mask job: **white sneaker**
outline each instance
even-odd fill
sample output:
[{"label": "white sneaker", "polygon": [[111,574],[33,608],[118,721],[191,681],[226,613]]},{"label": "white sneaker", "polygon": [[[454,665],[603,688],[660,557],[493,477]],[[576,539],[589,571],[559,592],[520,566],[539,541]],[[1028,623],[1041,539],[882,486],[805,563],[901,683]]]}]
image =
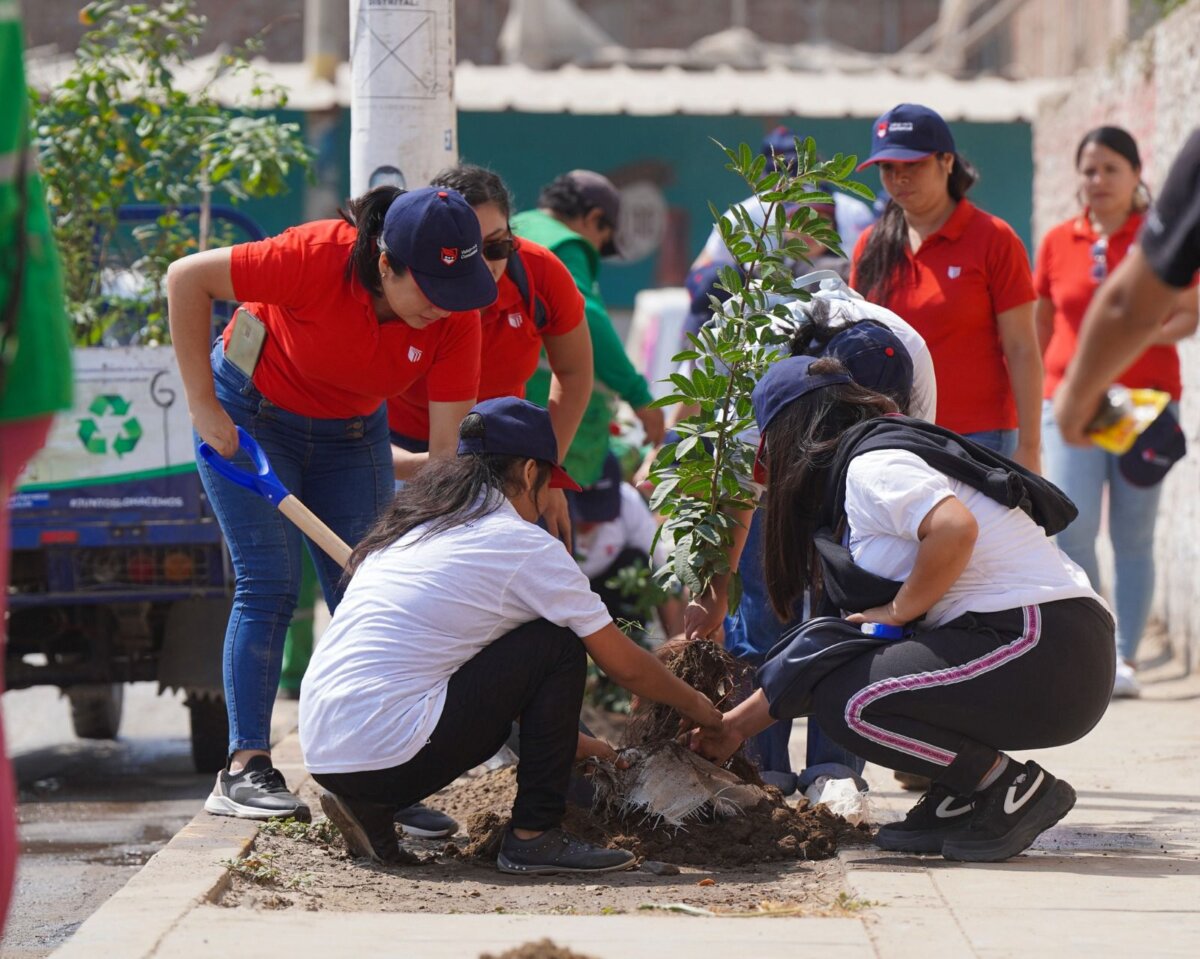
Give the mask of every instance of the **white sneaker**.
[{"label": "white sneaker", "polygon": [[870,820],[869,798],[866,792],[858,790],[856,781],[850,778],[835,778],[826,775],[816,778],[805,791],[805,796],[812,805],[825,804],[831,812],[844,818],[853,826]]},{"label": "white sneaker", "polygon": [[1138,698],[1141,693],[1141,687],[1136,677],[1135,670],[1122,660],[1118,659],[1114,681],[1114,687],[1112,693],[1112,698]]}]

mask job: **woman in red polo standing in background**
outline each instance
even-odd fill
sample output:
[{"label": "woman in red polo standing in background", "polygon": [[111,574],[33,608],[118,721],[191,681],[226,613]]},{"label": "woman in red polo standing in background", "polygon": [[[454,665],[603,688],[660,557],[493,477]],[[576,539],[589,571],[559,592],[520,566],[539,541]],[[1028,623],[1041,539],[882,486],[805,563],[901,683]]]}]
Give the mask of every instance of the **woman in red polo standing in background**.
[{"label": "woman in red polo standing in background", "polygon": [[[510,229],[511,195],[500,176],[478,165],[462,164],[439,173],[432,185],[457,191],[471,205],[480,221],[483,257],[499,289],[496,300],[481,311],[482,346],[478,400],[509,396],[524,398],[526,383],[537,367],[540,351],[545,350],[552,375],[548,407],[559,450],[569,449],[588,403],[594,382],[591,338],[584,317],[584,301],[570,273],[551,251],[526,239],[517,240]],[[427,381],[419,380],[387,403],[398,478],[408,478],[425,462],[430,432],[429,393]],[[562,491],[554,490],[545,515],[550,532],[562,538],[570,524]]]},{"label": "woman in red polo standing in background", "polygon": [[[1076,448],[1063,442],[1053,417],[1052,400],[1074,355],[1084,315],[1098,286],[1121,263],[1140,232],[1150,200],[1141,178],[1141,162],[1137,143],[1126,130],[1106,125],[1087,132],[1077,148],[1076,163],[1082,212],[1048,231],[1038,251],[1035,274],[1037,327],[1044,350],[1045,378],[1043,428],[1047,476],[1079,506],[1079,517],[1056,537],[1059,547],[1087,573],[1094,589],[1100,586],[1096,549],[1106,489],[1108,529],[1114,552],[1113,598],[1116,612],[1118,659],[1114,696],[1137,696],[1140,690],[1132,667],[1149,612],[1154,588],[1154,533],[1161,483],[1146,488],[1129,483],[1118,467],[1119,457],[1097,447]],[[1197,326],[1196,288],[1183,293],[1160,330],[1156,343],[1140,355],[1116,380],[1129,388],[1150,388],[1169,393],[1177,404],[1182,390],[1180,362],[1174,343],[1192,334]]]},{"label": "woman in red polo standing in background", "polygon": [[1027,254],[1019,238],[1007,223],[975,207],[965,196],[978,175],[959,153],[944,118],[925,106],[901,103],[876,121],[870,156],[858,169],[878,164],[882,185],[891,198],[880,220],[860,237],[854,251],[851,284],[868,298],[901,316],[925,338],[933,359],[938,391],[937,423],[1016,460],[1033,471],[1039,471],[1042,367],[1033,314],[1035,297]]},{"label": "woman in red polo standing in background", "polygon": [[[168,273],[169,316],[174,346],[198,442],[207,441],[220,455],[242,460],[236,427],[243,427],[264,450],[280,480],[347,543],[355,544],[390,502],[394,485],[384,400],[423,376],[430,386],[433,453],[454,456],[458,423],[475,402],[480,351],[479,308],[495,300],[496,286],[483,260],[478,220],[466,201],[454,191],[427,188],[408,192],[382,186],[351,202],[342,219],[306,223],[268,240],[194,254],[173,263]],[[311,815],[270,762],[270,719],[282,663],[283,642],[299,589],[301,533],[265,499],[224,479],[199,458],[200,476],[230,551],[237,581],[225,641],[223,671],[230,730],[229,759],[204,807],[211,813],[254,819]],[[308,544],[331,612],[340,600],[341,567]],[[243,304],[222,336],[210,344],[212,300],[237,300]]]}]

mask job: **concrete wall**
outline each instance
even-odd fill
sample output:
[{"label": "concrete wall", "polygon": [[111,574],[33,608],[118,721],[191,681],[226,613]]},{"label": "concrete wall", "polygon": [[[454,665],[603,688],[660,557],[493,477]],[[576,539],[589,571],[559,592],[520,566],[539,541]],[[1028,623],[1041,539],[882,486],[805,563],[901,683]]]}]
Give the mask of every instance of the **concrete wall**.
[{"label": "concrete wall", "polygon": [[[1192,0],[1100,68],[1074,76],[1068,92],[1043,102],[1034,126],[1033,140],[1035,172],[1034,233],[1039,238],[1050,226],[1076,212],[1073,155],[1080,137],[1090,128],[1107,122],[1125,126],[1137,137],[1144,158],[1145,178],[1153,190],[1160,186],[1171,161],[1191,129],[1200,123],[1196,97],[1200,87],[1200,0]],[[1191,445],[1190,455],[1172,471],[1165,483],[1156,543],[1158,582],[1155,611],[1167,622],[1173,641],[1191,653],[1191,662],[1200,661],[1200,336],[1180,346],[1184,374],[1183,427]]]}]

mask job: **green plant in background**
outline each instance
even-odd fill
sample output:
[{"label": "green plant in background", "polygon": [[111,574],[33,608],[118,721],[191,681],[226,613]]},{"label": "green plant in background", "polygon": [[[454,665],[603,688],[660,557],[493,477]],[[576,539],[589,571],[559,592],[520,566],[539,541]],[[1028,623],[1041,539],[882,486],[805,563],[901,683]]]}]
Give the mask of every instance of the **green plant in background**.
[{"label": "green plant in background", "polygon": [[[736,437],[752,425],[751,391],[771,361],[777,356],[785,338],[771,330],[772,317],[789,317],[784,302],[810,298],[794,286],[794,264],[810,262],[808,237],[841,257],[840,239],[832,225],[811,208],[811,204],[832,204],[831,188],[872,200],[873,192],[850,179],[857,157],[838,154],[825,162],[818,159],[814,139],[796,140],[797,162],[789,171],[767,171],[767,158],[754,153],[745,142],[735,150],[719,145],[727,157],[727,167],[748,184],[766,212],[761,224],[741,205],[724,214],[709,204],[724,241],[738,265],[721,269],[719,287],[732,294],[723,305],[713,298],[714,320],[689,338],[693,347],[675,356],[677,362],[692,361],[691,373],[676,372],[669,377],[674,391],[654,403],[659,407],[683,402],[699,410],[676,425],[681,440],[665,445],[656,456],[650,475],[655,487],[649,506],[666,517],[658,535],[669,535],[675,547],[669,561],[654,576],[662,587],[679,581],[695,595],[704,594],[717,578],[731,573],[727,553],[737,521],[732,514],[753,508],[755,496],[749,486],[754,454]],[[735,609],[740,597],[740,580],[730,576],[729,606]]]},{"label": "green plant in background", "polygon": [[[68,305],[76,322],[76,341],[84,345],[98,343],[111,324],[135,311],[142,321],[142,342],[161,342],[166,338],[165,269],[174,258],[224,241],[211,233],[207,214],[215,193],[233,201],[283,193],[292,167],[309,168],[310,156],[299,127],[267,115],[245,115],[222,108],[211,91],[219,77],[242,74],[250,77],[250,97],[241,109],[268,110],[285,106],[286,97],[251,71],[247,58],[259,46],[252,40],[241,50],[216,57],[211,75],[199,91],[182,90],[177,78],[200,39],[207,20],[193,11],[193,0],[129,4],[103,0],[86,5],[79,20],[92,28],[82,37],[71,74],[46,93],[31,91],[34,139],[55,219],[55,237],[62,257]],[[122,239],[117,210],[128,202],[159,203],[168,209],[159,219],[132,230],[135,255],[122,257],[115,247]],[[198,229],[179,215],[178,208],[191,203],[201,206]],[[113,259],[120,261],[120,269],[108,268]]]}]

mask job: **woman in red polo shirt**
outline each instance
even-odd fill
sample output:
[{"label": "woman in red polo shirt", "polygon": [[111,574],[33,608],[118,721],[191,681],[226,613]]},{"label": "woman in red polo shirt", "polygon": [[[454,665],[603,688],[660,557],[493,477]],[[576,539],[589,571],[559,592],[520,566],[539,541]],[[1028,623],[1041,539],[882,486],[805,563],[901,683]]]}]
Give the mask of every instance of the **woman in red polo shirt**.
[{"label": "woman in red polo shirt", "polygon": [[899,314],[925,338],[934,362],[938,395],[937,423],[1010,457],[1030,469],[1039,470],[1042,379],[1041,360],[1033,318],[1034,291],[1025,247],[1009,225],[972,205],[965,197],[978,175],[957,152],[949,127],[939,114],[921,105],[901,104],[876,120],[870,156],[858,169],[878,163],[882,185],[891,198],[880,221],[863,233],[854,250],[851,284],[871,300]]},{"label": "woman in red polo shirt", "polygon": [[[344,540],[354,545],[391,500],[393,482],[384,399],[424,376],[429,384],[433,452],[454,456],[457,424],[475,401],[480,350],[479,308],[494,300],[497,288],[482,257],[479,221],[465,200],[453,191],[426,188],[408,193],[382,186],[351,202],[342,219],[307,223],[268,240],[195,254],[173,263],[168,273],[169,316],[174,346],[197,437],[225,456],[241,459],[235,426],[244,427],[264,449],[281,481]],[[280,816],[309,817],[309,810],[288,788],[269,758],[270,719],[281,667],[284,636],[296,603],[300,574],[300,533],[263,498],[220,477],[200,460],[200,476],[228,545],[237,581],[225,642],[224,681],[230,728],[229,762],[204,806],[211,813],[258,819]],[[341,568],[309,543],[330,610],[340,599]],[[210,350],[212,300],[239,300],[243,305]]]},{"label": "woman in red polo shirt", "polygon": [[[510,229],[511,196],[502,179],[495,172],[469,163],[439,172],[432,185],[455,190],[467,200],[479,218],[483,238],[482,253],[499,291],[495,301],[481,311],[482,346],[478,400],[506,396],[524,397],[526,383],[537,367],[539,355],[544,348],[552,375],[549,406],[551,420],[560,449],[569,449],[588,403],[594,382],[591,338],[584,317],[584,301],[569,271],[551,251],[526,239],[517,240]],[[398,478],[409,477],[427,458],[430,430],[429,384],[421,379],[388,401],[388,417]],[[556,535],[570,526],[562,491],[554,491],[557,495],[545,514],[552,533]]]},{"label": "woman in red polo shirt", "polygon": [[[1114,594],[1119,654],[1114,696],[1136,696],[1139,690],[1132,666],[1149,611],[1154,587],[1154,530],[1161,485],[1145,488],[1129,484],[1118,468],[1118,457],[1097,447],[1081,448],[1064,443],[1053,418],[1052,401],[1074,354],[1083,317],[1098,286],[1123,259],[1139,234],[1150,199],[1142,182],[1139,149],[1131,134],[1119,127],[1104,126],[1085,134],[1075,153],[1082,212],[1048,231],[1038,251],[1035,274],[1037,327],[1044,349],[1045,372],[1043,430],[1048,478],[1065,491],[1079,508],[1079,518],[1057,537],[1059,547],[1086,571],[1095,589],[1100,583],[1095,544],[1100,528],[1105,489],[1108,495],[1108,528],[1115,559]],[[1131,388],[1151,388],[1168,392],[1177,403],[1181,395],[1180,361],[1174,343],[1195,331],[1197,324],[1196,290],[1186,291],[1162,327],[1157,340],[1124,371],[1116,382]]]}]

